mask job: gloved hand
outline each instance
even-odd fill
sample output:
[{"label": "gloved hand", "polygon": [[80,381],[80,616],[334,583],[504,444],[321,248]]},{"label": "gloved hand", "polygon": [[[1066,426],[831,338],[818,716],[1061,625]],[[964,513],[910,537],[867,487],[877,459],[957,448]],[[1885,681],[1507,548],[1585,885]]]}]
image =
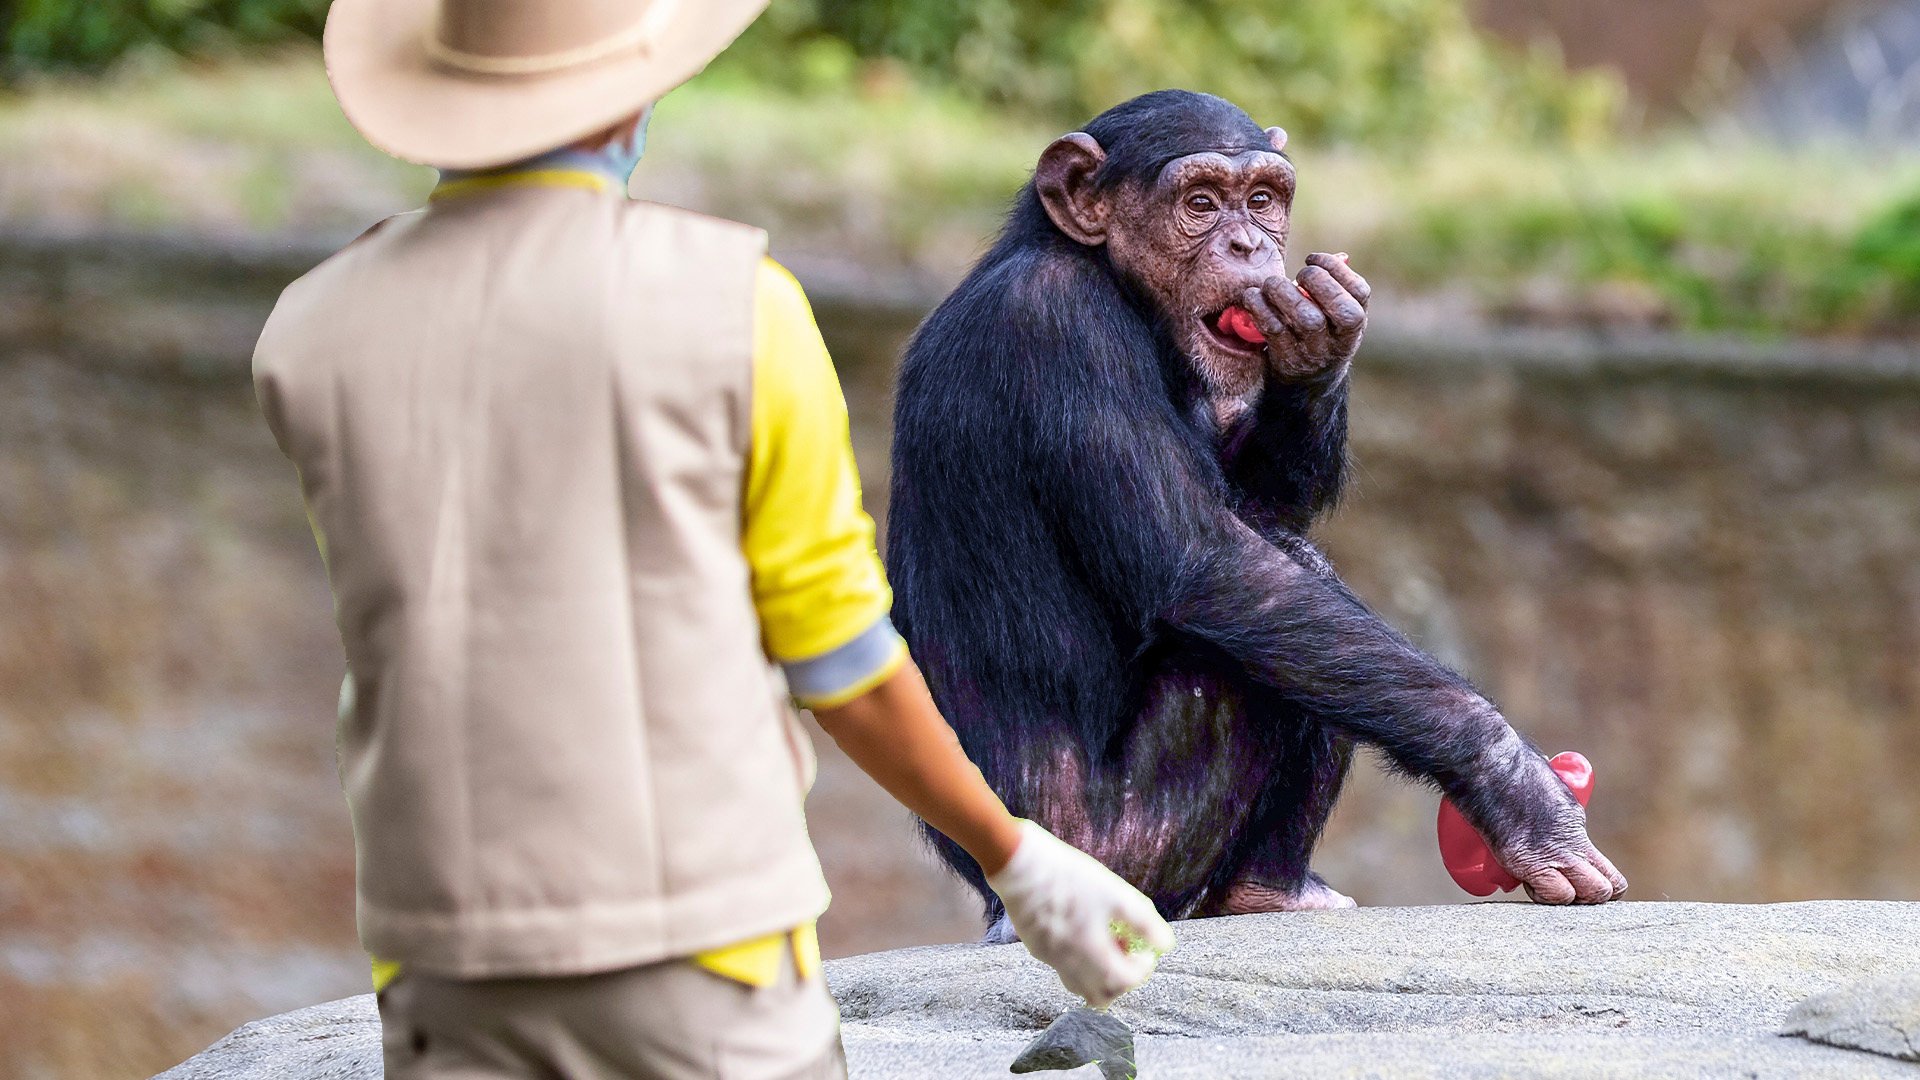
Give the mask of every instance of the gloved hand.
[{"label": "gloved hand", "polygon": [[1011,924],[1032,955],[1056,970],[1066,988],[1099,1009],[1146,980],[1160,955],[1174,947],[1172,930],[1145,896],[1092,857],[1068,845],[1031,820],[1020,819],[1021,838],[1007,866],[986,880],[1002,901]]}]

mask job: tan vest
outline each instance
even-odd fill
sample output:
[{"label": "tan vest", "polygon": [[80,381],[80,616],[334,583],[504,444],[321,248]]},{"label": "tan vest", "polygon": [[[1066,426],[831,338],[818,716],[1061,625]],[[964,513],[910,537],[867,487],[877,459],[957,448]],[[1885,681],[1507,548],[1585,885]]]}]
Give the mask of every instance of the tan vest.
[{"label": "tan vest", "polygon": [[585,973],[679,956],[809,921],[829,900],[801,811],[814,766],[811,748],[763,651],[740,541],[749,422],[754,286],[766,238],[748,227],[577,189],[515,188],[445,201],[386,222],[287,289],[263,332],[253,364],[259,397],[322,535],[351,682],[339,730],[340,768],[357,838],[359,935],[369,952],[427,972],[457,976]]}]

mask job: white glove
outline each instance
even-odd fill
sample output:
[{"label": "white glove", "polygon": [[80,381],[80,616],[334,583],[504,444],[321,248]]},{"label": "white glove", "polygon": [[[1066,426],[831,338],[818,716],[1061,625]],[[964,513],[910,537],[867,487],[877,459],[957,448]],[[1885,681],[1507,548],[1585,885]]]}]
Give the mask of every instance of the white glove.
[{"label": "white glove", "polygon": [[1160,956],[1174,946],[1173,932],[1149,899],[1092,857],[1063,842],[1032,821],[1020,819],[1021,838],[1007,866],[986,880],[1002,901],[1012,926],[1033,956],[1055,969],[1066,988],[1102,1009],[1114,999],[1145,981]]}]

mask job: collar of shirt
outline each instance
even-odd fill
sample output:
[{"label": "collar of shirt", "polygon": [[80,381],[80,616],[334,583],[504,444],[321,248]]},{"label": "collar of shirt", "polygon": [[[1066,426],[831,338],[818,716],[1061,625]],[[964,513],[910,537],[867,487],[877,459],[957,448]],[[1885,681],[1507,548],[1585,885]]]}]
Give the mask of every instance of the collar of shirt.
[{"label": "collar of shirt", "polygon": [[445,170],[429,197],[433,201],[511,187],[573,187],[625,196],[627,178],[617,174],[618,166],[605,155],[573,149],[561,149],[501,168],[478,171]]}]

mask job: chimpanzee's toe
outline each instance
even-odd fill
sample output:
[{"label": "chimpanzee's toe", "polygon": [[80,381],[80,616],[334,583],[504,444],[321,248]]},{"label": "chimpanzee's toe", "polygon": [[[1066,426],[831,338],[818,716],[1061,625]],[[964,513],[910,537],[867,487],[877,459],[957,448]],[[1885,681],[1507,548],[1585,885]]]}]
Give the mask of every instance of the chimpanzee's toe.
[{"label": "chimpanzee's toe", "polygon": [[1290,889],[1255,880],[1243,880],[1232,884],[1219,905],[1221,914],[1237,914],[1285,911],[1334,910],[1358,907],[1356,901],[1334,889],[1316,874],[1310,874],[1300,885]]}]

